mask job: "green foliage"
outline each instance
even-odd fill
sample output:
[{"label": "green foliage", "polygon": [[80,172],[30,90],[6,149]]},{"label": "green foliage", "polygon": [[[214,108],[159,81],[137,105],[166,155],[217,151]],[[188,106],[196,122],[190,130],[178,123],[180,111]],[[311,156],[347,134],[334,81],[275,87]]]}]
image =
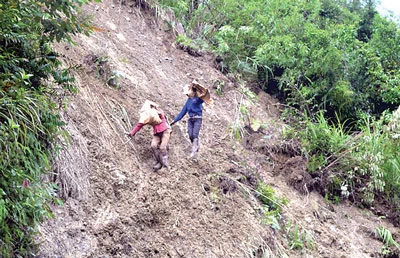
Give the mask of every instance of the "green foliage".
[{"label": "green foliage", "polygon": [[248,108],[256,102],[258,98],[256,94],[255,94],[246,87],[242,85],[240,88],[241,93],[240,100],[235,99],[234,103],[237,103],[237,110],[235,116],[233,120],[230,124],[228,128],[230,135],[231,140],[241,140],[245,136],[246,132],[245,126],[251,123],[251,120]]},{"label": "green foliage", "polygon": [[379,120],[372,119],[368,116],[364,118],[364,123],[360,126],[362,129],[362,135],[360,138],[358,147],[350,151],[351,159],[352,163],[357,165],[355,172],[362,178],[367,178],[367,182],[357,181],[360,186],[358,190],[362,193],[363,202],[370,204],[374,201],[374,196],[381,193],[385,193],[391,202],[397,199],[393,198],[400,193],[400,181],[399,172],[400,164],[398,154],[398,150],[400,146],[400,142],[396,137],[397,132],[392,130],[391,125],[399,122],[397,115],[399,111],[388,117],[389,123],[387,124],[385,117]]},{"label": "green foliage", "polygon": [[224,81],[220,81],[218,80],[213,83],[217,83],[216,90],[217,95],[220,97],[223,95],[223,90],[225,83]]},{"label": "green foliage", "polygon": [[74,89],[73,80],[67,69],[62,69],[58,54],[50,47],[53,41],[67,40],[71,42],[71,34],[80,33],[89,33],[91,27],[88,22],[75,15],[81,5],[89,1],[83,0],[50,1],[46,0],[30,1],[21,1],[13,0],[0,2],[0,71],[0,169],[2,173],[0,181],[0,257],[27,257],[34,254],[36,246],[32,239],[36,231],[36,225],[43,219],[52,215],[48,204],[53,201],[59,203],[56,194],[57,186],[42,181],[43,175],[52,171],[53,156],[57,150],[57,138],[63,133],[61,128],[64,124],[57,113],[58,101],[55,88],[52,83],[60,85],[67,90]]},{"label": "green foliage", "polygon": [[244,127],[244,123],[242,118],[242,114],[241,112],[246,108],[242,105],[240,105],[239,110],[237,113],[235,120],[232,120],[234,121],[230,123],[228,128],[231,140],[235,140],[238,141],[240,140],[245,136],[246,132],[246,131]]},{"label": "green foliage", "polygon": [[252,103],[256,102],[258,100],[258,96],[248,88],[242,85],[240,87],[240,91],[244,94],[247,100]]},{"label": "green foliage", "polygon": [[124,74],[118,71],[112,71],[108,78],[107,77],[106,84],[108,86],[117,89],[120,87],[119,80],[123,75]]},{"label": "green foliage", "polygon": [[308,171],[312,172],[319,171],[328,164],[328,160],[327,162],[326,158],[323,153],[316,153],[309,156],[307,164]]},{"label": "green foliage", "polygon": [[283,206],[287,205],[289,201],[285,198],[281,198],[276,196],[275,190],[270,186],[259,180],[256,191],[258,195],[259,200],[263,203],[264,222],[267,224],[272,226],[273,228],[280,229],[279,219],[281,219],[281,215]]},{"label": "green foliage", "polygon": [[369,43],[376,52],[379,57],[384,73],[382,76],[382,83],[377,85],[379,94],[380,94],[383,102],[390,107],[398,105],[400,102],[400,84],[399,80],[400,74],[399,64],[400,54],[400,43],[399,30],[395,23],[386,20],[381,17],[376,16],[374,20],[374,33]]},{"label": "green foliage", "polygon": [[337,203],[344,198],[350,197],[357,203],[369,206],[374,204],[376,196],[383,196],[399,210],[400,204],[399,197],[400,193],[400,159],[397,154],[400,146],[399,126],[400,118],[400,108],[397,111],[389,115],[384,115],[381,119],[377,120],[369,116],[364,116],[363,122],[356,126],[362,130],[356,134],[350,135],[345,132],[342,126],[328,123],[321,113],[315,122],[307,118],[295,128],[286,133],[286,136],[299,139],[302,145],[304,154],[308,159],[308,171],[316,175],[324,176],[323,185],[325,199]]},{"label": "green foliage", "polygon": [[60,65],[57,53],[49,47],[51,42],[65,40],[72,42],[70,34],[89,32],[91,28],[89,22],[84,20],[79,20],[75,13],[80,5],[89,2],[84,0],[64,1],[53,1],[42,0],[38,1],[9,1],[1,6],[0,24],[2,31],[0,38],[1,47],[0,66],[1,75],[0,79],[10,82],[11,74],[21,73],[23,70],[32,75],[30,81],[30,85],[37,88],[41,85],[41,80],[45,80],[53,78],[58,83],[64,84],[66,86],[71,86],[72,78],[68,76],[65,70],[57,69]]},{"label": "green foliage", "polygon": [[[395,151],[399,149],[398,133],[388,130],[385,109],[392,113],[400,104],[400,31],[397,25],[392,21],[380,16],[375,9],[375,1],[353,1],[301,0],[297,1],[285,0],[221,0],[199,1],[195,9],[183,1],[168,1],[177,13],[185,27],[187,36],[195,40],[205,40],[222,61],[225,71],[241,75],[245,81],[256,81],[262,89],[279,97],[292,110],[300,110],[301,118],[291,117],[294,121],[300,121],[289,134],[301,141],[304,155],[308,158],[308,170],[313,173],[324,172],[327,176],[323,181],[327,189],[326,195],[330,199],[336,201],[350,194],[354,201],[370,206],[378,195],[385,194],[387,199],[399,206],[399,159]],[[245,132],[244,128],[250,118],[246,114],[246,102],[238,100],[237,115],[230,126],[231,138],[241,139]]]},{"label": "green foliage", "polygon": [[291,136],[300,139],[301,144],[304,149],[304,153],[308,158],[308,171],[313,172],[320,170],[340,155],[342,150],[349,140],[348,136],[345,132],[343,126],[340,124],[336,126],[328,123],[322,113],[319,113],[314,121],[305,116],[304,127],[302,128],[297,128],[296,136]]},{"label": "green foliage", "polygon": [[112,65],[109,64],[110,58],[107,56],[101,56],[93,55],[92,57],[94,64],[94,71],[96,78],[100,79],[109,87],[115,88],[119,88],[119,79],[126,75],[122,72],[118,71],[112,69]]},{"label": "green foliage", "polygon": [[287,239],[290,249],[295,250],[301,250],[306,249],[310,250],[314,249],[315,243],[315,241],[313,235],[308,231],[301,226],[297,224],[293,225],[291,221],[289,221],[285,226],[284,231],[285,229],[285,235]]},{"label": "green foliage", "polygon": [[230,136],[231,140],[236,140],[236,141],[240,140],[245,136],[246,132],[245,126],[250,120],[248,108],[253,104],[253,101],[257,99],[257,96],[247,88],[241,85],[242,96],[241,94],[240,99],[241,100],[235,99],[234,103],[237,103],[237,110],[235,116],[233,120],[229,125],[228,129]]},{"label": "green foliage", "polygon": [[338,81],[336,85],[333,86],[327,96],[329,99],[330,105],[334,106],[337,110],[338,112],[340,117],[345,117],[349,114],[347,113],[346,114],[346,116],[340,115],[344,112],[349,112],[353,107],[354,105],[355,93],[351,87],[350,83],[347,81]]},{"label": "green foliage", "polygon": [[0,168],[2,175],[0,182],[0,200],[3,210],[0,222],[0,235],[5,236],[0,244],[3,256],[7,257],[14,253],[22,255],[31,252],[32,244],[30,238],[35,231],[35,225],[43,218],[51,215],[47,202],[56,197],[54,185],[41,182],[41,176],[51,170],[52,159],[53,141],[58,134],[58,127],[63,125],[58,116],[54,114],[51,102],[46,96],[21,88],[17,89],[11,88],[8,92],[0,91],[0,119],[2,123],[0,127],[0,147],[1,153]]},{"label": "green foliage", "polygon": [[337,115],[341,122],[348,120],[357,121],[359,111],[379,115],[383,110],[396,108],[400,103],[399,69],[400,57],[399,31],[395,23],[379,16],[372,1],[365,4],[354,2],[319,0],[307,1],[274,0],[266,2],[259,0],[213,0],[200,3],[194,10],[186,1],[160,1],[165,5],[171,6],[187,31],[187,36],[194,39],[207,41],[217,55],[223,59],[224,70],[241,73],[246,80],[257,80],[264,90],[278,95],[286,100],[289,105],[296,107],[304,105],[310,115],[326,110],[325,116],[333,118]]},{"label": "green foliage", "polygon": [[184,0],[159,0],[158,2],[160,6],[166,9],[172,9],[178,19],[179,20],[184,22],[187,15],[189,11],[188,1]]},{"label": "green foliage", "polygon": [[376,228],[376,234],[379,240],[381,240],[384,244],[384,245],[381,250],[381,253],[386,256],[396,252],[391,248],[395,247],[399,252],[400,250],[400,244],[395,241],[390,231],[386,228],[382,226],[380,226]]},{"label": "green foliage", "polygon": [[373,1],[365,1],[365,7],[361,12],[361,19],[359,24],[358,35],[358,39],[361,41],[367,42],[371,39],[373,32],[373,21],[374,17],[377,12],[375,9],[375,2]]},{"label": "green foliage", "polygon": [[207,48],[207,46],[204,42],[200,41],[197,40],[197,41],[182,35],[178,35],[176,39],[176,44],[182,49],[186,51],[186,50],[199,51]]},{"label": "green foliage", "polygon": [[185,45],[186,46],[194,46],[193,41],[192,39],[187,37],[183,35],[178,35],[176,39],[176,43]]}]

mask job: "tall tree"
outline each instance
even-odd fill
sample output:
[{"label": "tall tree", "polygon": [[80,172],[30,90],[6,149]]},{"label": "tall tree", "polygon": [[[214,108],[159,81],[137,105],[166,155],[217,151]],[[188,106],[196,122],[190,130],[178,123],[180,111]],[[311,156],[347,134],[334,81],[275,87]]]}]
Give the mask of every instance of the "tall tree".
[{"label": "tall tree", "polygon": [[373,32],[373,21],[376,14],[377,14],[375,1],[373,0],[367,0],[364,8],[361,13],[361,19],[359,25],[358,34],[358,38],[360,41],[367,42],[370,40]]}]

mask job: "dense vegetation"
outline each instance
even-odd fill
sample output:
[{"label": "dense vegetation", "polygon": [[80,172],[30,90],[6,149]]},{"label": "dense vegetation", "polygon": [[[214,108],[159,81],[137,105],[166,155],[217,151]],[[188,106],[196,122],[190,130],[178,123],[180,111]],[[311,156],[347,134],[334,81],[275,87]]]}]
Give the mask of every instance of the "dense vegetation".
[{"label": "dense vegetation", "polygon": [[[233,74],[276,96],[289,107],[284,118],[293,126],[284,132],[286,137],[300,139],[303,154],[308,160],[308,170],[313,177],[320,177],[324,184],[320,191],[330,201],[338,201],[347,198],[363,206],[371,206],[382,200],[392,208],[393,218],[399,220],[398,213],[400,206],[400,158],[397,152],[400,146],[400,111],[398,107],[400,103],[400,37],[398,25],[377,13],[374,0],[301,0],[297,1],[285,0],[156,0],[150,2],[173,10],[179,22],[183,24],[186,34],[178,36],[178,43],[194,49],[206,49],[215,52],[217,65],[222,72]],[[57,54],[51,46],[54,41],[71,40],[71,34],[90,32],[89,22],[79,17],[79,6],[90,0],[36,1],[0,0],[0,149],[1,153],[0,202],[0,257],[26,257],[35,253],[33,236],[36,232],[36,224],[44,218],[52,215],[47,205],[52,201],[58,202],[55,185],[43,180],[43,176],[52,173],[53,156],[57,153],[57,139],[66,133],[62,131],[63,124],[58,113],[63,100],[59,93],[73,89],[73,79],[62,66]]]},{"label": "dense vegetation", "polygon": [[[394,22],[380,16],[375,10],[375,1],[334,1],[330,0],[296,1],[235,1],[225,0],[205,1],[172,1],[162,0],[161,3],[171,6],[187,30],[187,34],[194,41],[206,40],[208,47],[220,56],[221,70],[228,72],[239,72],[248,79],[255,80],[267,91],[276,95],[290,104],[298,107],[309,115],[321,110],[327,111],[330,117],[338,117],[341,121],[358,120],[363,113],[378,115],[387,109],[394,110],[400,102],[399,76],[400,42],[398,28]],[[188,5],[197,2],[196,6]]]},{"label": "dense vegetation", "polygon": [[51,47],[53,41],[71,40],[71,34],[84,32],[88,33],[90,29],[88,22],[79,20],[76,15],[79,6],[88,1],[84,0],[67,0],[63,1],[41,0],[34,1],[0,0],[0,80],[1,84],[0,95],[0,217],[0,257],[29,257],[35,253],[35,245],[32,239],[36,231],[36,224],[44,218],[52,215],[48,205],[50,201],[60,202],[55,193],[57,187],[53,184],[42,180],[44,175],[51,173],[53,157],[57,151],[57,140],[60,135],[67,135],[62,130],[63,123],[60,118],[58,111],[62,100],[59,94],[66,90],[73,90],[73,78],[69,76],[68,69],[61,69],[61,63],[57,54]]},{"label": "dense vegetation", "polygon": [[176,18],[185,28],[185,35],[178,35],[177,42],[200,52],[204,50],[215,52],[217,65],[222,72],[236,75],[278,97],[287,107],[284,118],[292,127],[284,132],[286,137],[300,139],[303,155],[308,159],[308,171],[314,178],[319,177],[323,183],[318,189],[328,200],[336,202],[348,198],[363,207],[377,205],[377,200],[390,205],[392,213],[386,214],[399,223],[400,157],[396,154],[400,144],[398,131],[400,95],[400,33],[398,25],[392,20],[382,16],[376,10],[377,1],[371,0],[301,0],[297,1],[285,0],[210,0],[206,1],[160,0],[159,4],[174,11]]}]

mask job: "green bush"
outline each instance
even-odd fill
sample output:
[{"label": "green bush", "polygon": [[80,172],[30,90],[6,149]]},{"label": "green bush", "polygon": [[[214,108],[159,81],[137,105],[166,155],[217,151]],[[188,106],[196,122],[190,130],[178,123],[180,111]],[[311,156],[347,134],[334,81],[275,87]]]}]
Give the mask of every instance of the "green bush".
[{"label": "green bush", "polygon": [[30,239],[35,232],[35,225],[44,218],[51,215],[47,204],[56,197],[55,186],[41,181],[42,175],[51,171],[52,159],[52,153],[54,149],[54,140],[58,133],[58,126],[64,125],[53,111],[52,103],[49,98],[36,92],[22,88],[17,89],[13,87],[8,91],[0,90],[0,97],[0,147],[1,152],[0,167],[2,174],[0,181],[0,236],[4,236],[0,241],[1,253],[4,257],[12,257],[18,254],[23,256],[32,252],[33,244]]},{"label": "green bush", "polygon": [[389,202],[393,202],[400,192],[400,181],[399,170],[400,166],[398,154],[400,143],[395,137],[398,132],[390,129],[390,124],[398,124],[399,120],[394,113],[387,118],[383,117],[378,120],[366,116],[363,124],[360,125],[362,132],[359,141],[358,148],[349,151],[350,159],[355,166],[355,177],[359,186],[358,190],[362,193],[363,198],[362,201],[367,204],[372,204],[376,195],[380,195],[385,194]]},{"label": "green bush", "polygon": [[73,90],[73,80],[67,69],[62,69],[57,53],[50,46],[53,41],[71,40],[71,34],[78,33],[89,33],[91,28],[89,22],[80,20],[75,14],[79,10],[79,6],[89,1],[82,0],[49,1],[51,0],[23,1],[10,0],[0,2],[0,65],[0,169],[2,173],[0,179],[0,257],[28,257],[34,255],[36,245],[33,241],[33,237],[37,232],[36,225],[43,219],[52,215],[48,204],[54,201],[59,203],[56,193],[57,187],[53,184],[42,181],[43,175],[52,171],[53,156],[57,154],[57,140],[60,134],[65,134],[62,130],[63,123],[58,114],[59,100],[54,85],[61,85],[64,90]]},{"label": "green bush", "polygon": [[[300,118],[293,116],[291,121],[299,121],[290,134],[301,141],[303,152],[308,160],[308,170],[314,174],[324,174],[323,183],[327,190],[326,196],[336,201],[343,197],[351,197],[354,201],[370,206],[375,200],[377,195],[385,194],[387,199],[399,207],[400,180],[399,175],[399,159],[395,151],[399,149],[398,131],[387,130],[386,111],[392,112],[400,105],[400,68],[400,32],[396,23],[379,15],[374,6],[374,1],[369,1],[365,4],[343,1],[273,0],[269,1],[251,0],[225,0],[193,1],[189,4],[182,0],[177,1],[161,0],[164,4],[172,6],[177,16],[185,27],[187,35],[195,40],[205,40],[213,49],[224,71],[241,74],[244,80],[255,82],[264,90],[278,97],[287,106],[301,112]],[[230,128],[232,135],[241,138],[243,134],[243,121],[236,118]]]},{"label": "green bush", "polygon": [[398,26],[392,21],[380,16],[371,4],[357,5],[343,1],[309,1],[273,0],[268,2],[256,0],[219,0],[186,2],[182,1],[159,0],[165,8],[171,7],[186,30],[186,36],[192,38],[197,45],[201,45],[198,41],[207,41],[206,45],[212,46],[215,53],[224,67],[223,71],[242,74],[245,80],[256,81],[262,89],[276,95],[294,107],[306,108],[310,116],[322,110],[328,111],[323,115],[335,119],[337,115],[341,122],[348,120],[358,121],[357,112],[366,112],[379,116],[384,109],[394,110],[400,103],[399,78],[400,47]]},{"label": "green bush", "polygon": [[324,177],[322,186],[325,190],[324,195],[330,200],[339,201],[339,199],[351,197],[357,203],[368,206],[373,205],[376,196],[381,196],[400,210],[400,201],[398,197],[400,193],[400,159],[397,152],[400,147],[399,125],[400,119],[400,109],[392,114],[383,116],[378,120],[365,114],[362,121],[357,126],[361,131],[350,134],[346,133],[342,127],[327,122],[321,113],[315,122],[305,116],[304,121],[297,125],[296,129],[289,132],[287,136],[300,139],[304,154],[308,159],[308,172]]}]

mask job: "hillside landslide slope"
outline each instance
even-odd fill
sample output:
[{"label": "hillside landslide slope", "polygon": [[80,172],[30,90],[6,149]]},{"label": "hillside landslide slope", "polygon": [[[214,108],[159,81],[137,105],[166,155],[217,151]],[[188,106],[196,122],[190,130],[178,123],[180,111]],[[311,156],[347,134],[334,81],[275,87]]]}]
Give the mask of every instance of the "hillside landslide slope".
[{"label": "hillside landslide slope", "polygon": [[[257,100],[243,93],[242,87],[246,85],[220,73],[215,67],[213,55],[206,53],[196,57],[178,48],[174,43],[175,37],[160,17],[155,20],[150,9],[137,7],[134,1],[105,1],[84,6],[84,13],[92,16],[97,29],[91,37],[79,36],[74,37],[76,45],[59,44],[55,46],[62,55],[66,65],[74,67],[79,93],[64,97],[66,107],[63,117],[67,124],[65,128],[72,137],[57,159],[55,182],[60,186],[59,193],[65,205],[52,207],[55,217],[40,224],[40,251],[37,257],[194,257],[202,258],[285,257],[379,257],[382,245],[373,232],[380,224],[398,235],[398,229],[372,215],[369,211],[357,209],[349,204],[331,205],[316,193],[306,191],[302,181],[306,177],[305,160],[289,148],[293,144],[281,141],[280,133],[284,125],[279,122],[279,103],[263,91],[256,91]],[[152,171],[153,157],[150,148],[152,130],[150,126],[144,127],[132,140],[125,135],[138,121],[138,111],[146,99],[160,103],[170,122],[178,114],[187,99],[182,93],[182,86],[189,83],[194,79],[210,88],[215,107],[204,112],[200,140],[200,161],[196,163],[189,159],[190,143],[186,130],[186,118],[174,125],[169,148],[170,171]],[[259,180],[272,187],[277,198],[288,198],[289,204],[283,207],[279,230],[266,223],[262,205],[255,190]],[[240,117],[239,105],[247,107],[249,117],[244,117],[246,131],[241,140],[236,142],[231,130]],[[251,127],[249,121],[260,121],[261,127]]]}]

